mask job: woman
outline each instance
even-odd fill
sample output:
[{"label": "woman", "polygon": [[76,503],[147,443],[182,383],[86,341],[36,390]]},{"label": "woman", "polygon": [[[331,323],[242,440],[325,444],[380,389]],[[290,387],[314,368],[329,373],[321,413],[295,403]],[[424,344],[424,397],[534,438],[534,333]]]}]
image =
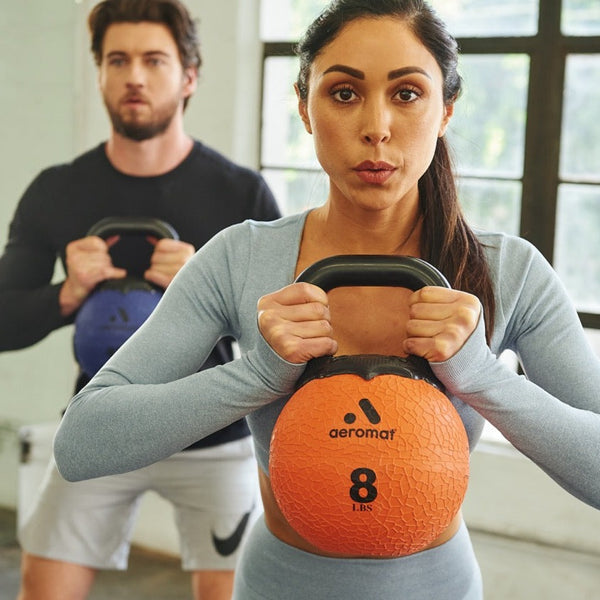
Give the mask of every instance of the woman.
[{"label": "woman", "polygon": [[[460,512],[425,550],[405,557],[381,559],[327,556],[294,532],[275,503],[268,470],[270,436],[275,421],[309,358],[335,353],[415,354],[426,358],[450,393],[474,448],[486,418],[571,494],[600,508],[600,399],[600,365],[587,343],[576,314],[551,267],[531,245],[515,237],[471,231],[460,213],[444,136],[460,91],[456,43],[424,2],[417,0],[340,0],[332,3],[309,29],[298,50],[302,65],[296,87],[300,114],[330,181],[330,193],[322,207],[269,224],[248,222],[219,234],[191,260],[172,284],[152,317],[71,403],[55,442],[56,461],[65,478],[74,480],[131,470],[161,459],[245,415],[254,435],[265,513],[254,529],[236,574],[236,599],[352,598],[481,599],[480,574]],[[304,268],[325,257],[340,254],[386,254],[419,256],[440,268],[454,289],[427,287],[415,292],[377,288],[336,289],[329,293],[306,283],[291,283]],[[205,372],[195,373],[217,339],[228,334],[238,339],[242,353],[238,360]],[[508,348],[518,353],[529,379],[516,374],[495,357]]]}]

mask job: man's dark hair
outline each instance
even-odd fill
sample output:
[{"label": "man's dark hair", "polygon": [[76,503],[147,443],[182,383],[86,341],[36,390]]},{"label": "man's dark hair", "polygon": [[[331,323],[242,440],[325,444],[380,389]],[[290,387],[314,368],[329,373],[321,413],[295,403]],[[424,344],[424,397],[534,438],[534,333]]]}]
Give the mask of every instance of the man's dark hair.
[{"label": "man's dark hair", "polygon": [[177,0],[103,0],[93,8],[88,18],[88,23],[91,36],[91,50],[97,65],[101,65],[102,55],[102,49],[105,33],[109,26],[115,23],[129,23],[150,22],[162,24],[169,29],[177,46],[181,63],[184,69],[193,68],[198,71],[202,62],[199,50],[199,41],[195,22],[191,17],[186,7]]}]

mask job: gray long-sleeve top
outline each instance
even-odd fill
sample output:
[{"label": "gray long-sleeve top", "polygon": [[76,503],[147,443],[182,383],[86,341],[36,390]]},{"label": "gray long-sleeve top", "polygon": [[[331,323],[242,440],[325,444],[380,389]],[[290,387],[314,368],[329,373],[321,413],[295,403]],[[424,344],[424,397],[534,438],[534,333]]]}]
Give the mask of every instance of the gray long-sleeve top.
[{"label": "gray long-sleeve top", "polygon": [[[275,421],[305,366],[288,363],[276,355],[260,335],[256,320],[257,299],[292,282],[306,213],[268,223],[246,222],[221,232],[189,261],[171,284],[153,315],[70,403],[55,439],[54,450],[58,468],[66,479],[73,481],[134,470],[166,457],[247,414],[261,468],[268,472],[270,438]],[[588,342],[576,313],[558,277],[538,251],[525,240],[503,234],[479,233],[491,269],[497,304],[491,348],[486,345],[483,319],[461,350],[447,361],[430,365],[453,396],[453,402],[465,424],[471,447],[476,445],[486,418],[511,442],[569,492],[594,507],[600,508],[600,365]],[[196,372],[217,339],[228,334],[239,340],[241,358],[206,371]],[[527,376],[518,374],[497,357],[508,348],[516,353]]]}]

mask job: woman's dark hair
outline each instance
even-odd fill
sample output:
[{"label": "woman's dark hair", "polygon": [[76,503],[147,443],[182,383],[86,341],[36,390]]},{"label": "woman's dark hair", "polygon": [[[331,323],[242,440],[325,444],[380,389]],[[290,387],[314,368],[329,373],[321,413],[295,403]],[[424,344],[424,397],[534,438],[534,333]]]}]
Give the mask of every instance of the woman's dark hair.
[{"label": "woman's dark hair", "polygon": [[[420,209],[423,221],[423,230],[421,242],[421,257],[434,265],[443,272],[453,287],[477,295],[483,304],[487,327],[488,343],[493,328],[495,305],[492,282],[482,245],[468,225],[460,207],[449,149],[445,136],[438,139],[433,161],[419,182]],[[424,0],[333,0],[309,27],[301,41],[297,44],[295,51],[300,60],[300,66],[297,83],[300,98],[306,102],[309,92],[308,84],[311,66],[324,47],[333,41],[345,25],[358,18],[396,17],[406,23],[415,35],[434,57],[443,75],[443,97],[446,105],[451,105],[460,95],[462,88],[462,80],[457,70],[458,60],[458,49],[457,42],[430,6]]]},{"label": "woman's dark hair", "polygon": [[[186,7],[177,0],[103,0],[92,9],[88,18],[88,24],[91,36],[91,48],[96,64],[100,66],[102,59],[102,48],[105,35],[109,26],[115,23],[127,23],[152,22],[161,24],[167,27],[171,33],[177,47],[183,69],[192,68],[198,71],[202,62],[199,47],[199,40],[195,22],[191,17]],[[183,102],[185,107],[189,98]]]}]

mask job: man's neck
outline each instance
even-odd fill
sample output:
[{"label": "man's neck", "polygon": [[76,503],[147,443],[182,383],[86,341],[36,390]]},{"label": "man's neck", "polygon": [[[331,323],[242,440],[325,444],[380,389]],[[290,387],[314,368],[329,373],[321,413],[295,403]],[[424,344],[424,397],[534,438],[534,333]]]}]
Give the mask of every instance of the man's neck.
[{"label": "man's neck", "polygon": [[184,132],[183,127],[173,127],[174,123],[162,134],[150,139],[138,142],[126,138],[112,130],[106,146],[106,153],[110,162],[117,170],[129,175],[145,177],[161,175],[170,171],[180,164],[190,152],[194,141]]}]

